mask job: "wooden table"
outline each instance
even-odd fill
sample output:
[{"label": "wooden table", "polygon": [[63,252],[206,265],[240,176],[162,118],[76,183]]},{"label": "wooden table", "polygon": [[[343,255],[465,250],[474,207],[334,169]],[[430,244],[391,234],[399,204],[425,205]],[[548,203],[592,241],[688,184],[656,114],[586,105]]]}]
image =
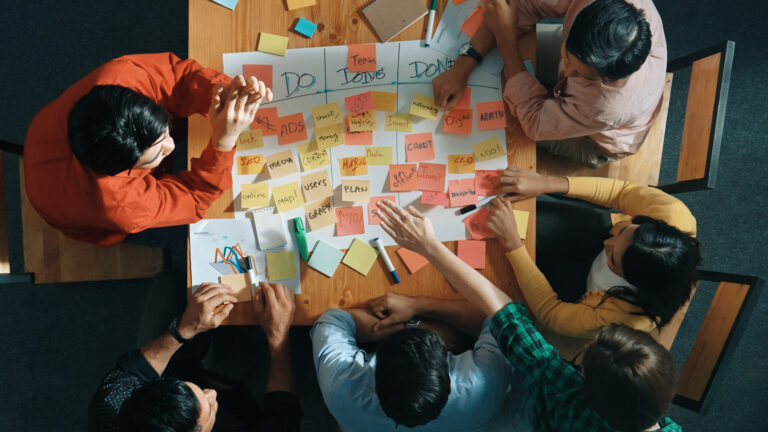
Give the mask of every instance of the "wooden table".
[{"label": "wooden table", "polygon": [[[209,0],[189,0],[189,56],[207,67],[223,70],[221,54],[231,52],[255,51],[260,31],[289,36],[289,48],[297,48],[379,42],[360,11],[371,0],[319,0],[315,6],[288,12],[282,1],[241,0],[233,12]],[[344,265],[339,266],[334,277],[330,279],[311,269],[302,260],[301,271],[302,294],[297,297],[296,325],[310,325],[327,309],[333,307],[345,308],[358,306],[389,291],[410,295],[421,295],[445,298],[461,298],[431,265],[411,275],[394,252],[398,246],[386,248],[402,280],[402,284],[392,285],[383,261],[378,259],[366,278]],[[523,299],[498,240],[487,240],[486,267],[482,274],[517,300]],[[526,136],[517,121],[510,118],[506,132],[509,165],[532,170],[536,169],[536,144]],[[207,145],[211,132],[208,120],[200,116],[189,118],[189,157],[197,157]],[[525,244],[530,255],[535,257],[535,200],[516,203],[515,208],[530,212]],[[230,189],[206,211],[206,218],[233,218],[232,194]],[[250,303],[237,304],[224,324],[237,325],[255,324]],[[299,16],[319,24],[313,39],[307,39],[290,30]],[[396,36],[395,41],[423,39],[426,23],[426,17]],[[524,58],[535,59],[535,35],[531,34],[521,40]],[[437,20],[445,8],[446,0],[439,0]],[[448,247],[455,251],[455,242],[447,242]]]}]

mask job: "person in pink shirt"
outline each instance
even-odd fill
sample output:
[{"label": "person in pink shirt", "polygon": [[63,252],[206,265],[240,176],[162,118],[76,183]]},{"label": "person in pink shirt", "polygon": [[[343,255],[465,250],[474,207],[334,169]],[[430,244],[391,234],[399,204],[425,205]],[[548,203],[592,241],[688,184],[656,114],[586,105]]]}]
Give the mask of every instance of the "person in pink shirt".
[{"label": "person in pink shirt", "polygon": [[[459,57],[450,69],[433,80],[435,100],[440,107],[449,110],[461,99],[471,72],[494,46],[499,47],[508,79],[504,89],[504,97],[510,112],[518,118],[526,134],[550,152],[576,161],[586,166],[594,168],[637,152],[660,110],[665,82],[667,51],[661,19],[651,0],[507,0],[481,0],[484,21],[469,43],[461,48]],[[526,71],[518,46],[518,35],[533,29],[538,21],[546,17],[563,18],[562,30],[548,36],[557,43],[557,76],[545,69],[536,74],[541,78],[549,73],[554,78],[551,83],[542,82]],[[539,66],[544,65],[541,43],[548,35],[536,34],[539,41]]]}]

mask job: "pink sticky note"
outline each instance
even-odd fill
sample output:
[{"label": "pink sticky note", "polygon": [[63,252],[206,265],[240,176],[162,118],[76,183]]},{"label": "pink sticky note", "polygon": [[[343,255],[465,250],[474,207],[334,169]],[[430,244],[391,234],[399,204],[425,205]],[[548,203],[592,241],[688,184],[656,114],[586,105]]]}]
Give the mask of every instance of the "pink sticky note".
[{"label": "pink sticky note", "polygon": [[253,121],[250,126],[250,129],[261,129],[262,132],[262,136],[274,135],[278,135],[278,109],[275,107],[260,107],[257,112]]},{"label": "pink sticky note", "polygon": [[449,194],[450,206],[455,207],[465,206],[478,203],[477,195],[475,189],[475,178],[466,178],[468,179],[450,180],[448,190]]},{"label": "pink sticky note", "polygon": [[365,227],[363,215],[363,206],[354,206],[352,207],[339,207],[335,208],[337,218],[336,227],[336,235],[339,236],[359,234],[365,234]]},{"label": "pink sticky note", "polygon": [[485,255],[486,243],[482,240],[459,240],[457,243],[457,253],[458,257],[475,269],[485,269]]},{"label": "pink sticky note", "polygon": [[430,262],[421,255],[410,250],[405,248],[399,248],[396,252],[400,257],[405,265],[408,269],[411,274],[416,272],[425,266]]},{"label": "pink sticky note", "polygon": [[476,105],[478,120],[478,129],[483,130],[502,129],[506,127],[505,109],[503,100],[497,100],[499,101],[483,102],[478,102]]},{"label": "pink sticky note", "polygon": [[476,194],[480,196],[489,196],[494,195],[494,191],[500,184],[500,177],[503,171],[501,170],[476,170],[475,185]]},{"label": "pink sticky note", "polygon": [[396,198],[395,195],[389,195],[385,196],[370,197],[368,208],[368,225],[377,225],[380,223],[380,219],[378,215],[374,210],[378,210],[379,208],[378,203],[383,200],[387,199],[391,201],[395,202]]},{"label": "pink sticky note", "polygon": [[418,171],[418,188],[423,191],[436,191],[443,192],[445,189],[445,182],[447,167],[445,164],[424,163],[423,162],[419,164]]},{"label": "pink sticky note", "polygon": [[473,110],[457,108],[449,112],[445,112],[443,118],[443,133],[464,134],[468,135],[472,133],[473,115]]},{"label": "pink sticky note", "polygon": [[412,191],[418,189],[417,164],[391,164],[389,167],[389,186],[391,191]]},{"label": "pink sticky note", "polygon": [[406,134],[404,137],[407,161],[412,162],[433,160],[435,157],[435,153],[432,132],[425,132],[423,133]]},{"label": "pink sticky note", "polygon": [[454,109],[468,109],[470,108],[471,100],[471,88],[467,87],[464,92],[462,97],[459,101],[454,107]]},{"label": "pink sticky note", "polygon": [[480,240],[493,235],[493,232],[487,227],[487,221],[490,213],[488,207],[483,207],[463,220],[465,225],[465,226],[471,237],[476,240]]},{"label": "pink sticky note", "polygon": [[348,70],[352,72],[375,72],[377,68],[376,59],[376,44],[359,44],[357,45],[349,45],[347,57],[348,65]]},{"label": "pink sticky note", "polygon": [[461,27],[462,32],[463,32],[471,38],[472,38],[478,29],[483,22],[482,12],[482,8],[477,7],[463,24]]},{"label": "pink sticky note", "polygon": [[376,108],[372,93],[369,91],[348,97],[344,99],[349,116],[356,116],[362,113],[375,110]]},{"label": "pink sticky note", "polygon": [[278,118],[278,141],[280,145],[288,144],[301,141],[306,141],[308,138],[304,118],[302,113],[297,113]]},{"label": "pink sticky note", "polygon": [[243,75],[246,79],[251,76],[255,77],[259,80],[264,82],[267,88],[272,89],[273,85],[273,65],[264,65],[245,64],[243,67]]},{"label": "pink sticky note", "polygon": [[349,122],[347,117],[345,117],[345,145],[373,145],[373,131],[367,131],[355,132],[350,130],[349,126]]},{"label": "pink sticky note", "polygon": [[421,203],[427,205],[438,205],[446,207],[449,207],[449,200],[447,192],[426,191],[422,191]]}]

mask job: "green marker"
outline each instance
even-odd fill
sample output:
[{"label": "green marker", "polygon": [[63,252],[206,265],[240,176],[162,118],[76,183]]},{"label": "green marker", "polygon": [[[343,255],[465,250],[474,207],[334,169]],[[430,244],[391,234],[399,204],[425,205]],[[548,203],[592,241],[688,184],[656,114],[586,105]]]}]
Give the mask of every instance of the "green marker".
[{"label": "green marker", "polygon": [[301,217],[294,217],[295,230],[296,229],[295,233],[300,256],[302,260],[307,261],[308,259],[308,249],[307,245],[306,232],[303,226]]}]

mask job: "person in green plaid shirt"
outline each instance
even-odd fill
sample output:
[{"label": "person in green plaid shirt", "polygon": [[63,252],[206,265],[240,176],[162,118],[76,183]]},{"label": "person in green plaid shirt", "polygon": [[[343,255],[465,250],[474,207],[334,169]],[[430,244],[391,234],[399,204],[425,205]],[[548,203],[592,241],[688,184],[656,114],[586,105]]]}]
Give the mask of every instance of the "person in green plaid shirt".
[{"label": "person in green plaid shirt", "polygon": [[[584,353],[583,374],[572,365],[561,358],[557,349],[548,343],[535,328],[524,306],[515,302],[483,276],[461,260],[436,238],[430,220],[411,206],[406,211],[387,199],[379,203],[382,228],[399,244],[426,257],[466,299],[492,317],[491,331],[509,362],[516,368],[524,372],[525,384],[533,398],[534,414],[534,430],[539,431],[636,431],[655,430],[667,432],[682,431],[681,427],[665,416],[673,397],[675,380],[674,366],[669,352],[645,333],[622,325],[612,324],[600,330]],[[521,284],[527,280],[524,276],[518,275]]]}]

